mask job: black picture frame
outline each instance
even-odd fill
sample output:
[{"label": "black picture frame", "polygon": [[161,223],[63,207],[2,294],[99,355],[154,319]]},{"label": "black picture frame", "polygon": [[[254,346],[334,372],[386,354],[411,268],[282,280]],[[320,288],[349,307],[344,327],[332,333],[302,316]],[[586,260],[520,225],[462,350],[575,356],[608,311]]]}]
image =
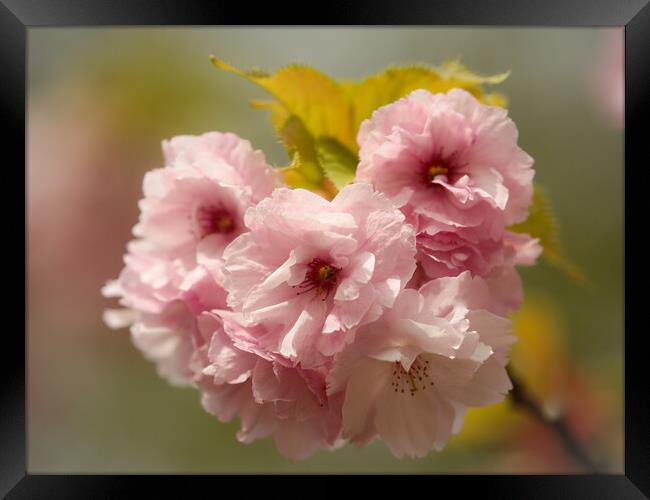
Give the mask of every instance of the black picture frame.
[{"label": "black picture frame", "polygon": [[[647,386],[649,367],[643,346],[646,335],[643,316],[645,294],[639,286],[648,275],[640,256],[646,253],[642,230],[647,212],[643,203],[649,175],[650,143],[642,125],[649,115],[650,85],[650,7],[647,0],[587,0],[562,2],[547,0],[473,0],[423,1],[402,0],[393,3],[331,1],[319,13],[317,21],[332,25],[390,25],[625,26],[625,222],[625,416],[625,474],[512,476],[502,475],[417,477],[418,481],[435,481],[434,488],[453,488],[454,496],[476,493],[489,498],[618,498],[642,498],[650,496],[650,392]],[[0,108],[7,131],[3,138],[5,153],[12,150],[15,160],[4,165],[3,172],[15,174],[19,182],[26,182],[16,166],[25,162],[26,52],[27,28],[39,26],[144,25],[286,24],[290,21],[304,25],[312,24],[313,19],[295,19],[297,9],[288,9],[293,15],[281,11],[280,4],[256,4],[160,0],[0,0]],[[6,328],[0,354],[0,495],[9,498],[122,498],[144,487],[148,494],[180,492],[184,495],[218,481],[220,489],[228,487],[232,477],[95,476],[33,475],[26,470],[25,358],[26,343],[15,328]],[[20,232],[15,200],[6,193],[17,194],[26,210],[26,192],[15,189],[12,180],[5,180],[4,213],[4,223],[15,236],[6,248],[25,257],[26,232]],[[26,297],[26,272],[24,294],[17,293],[14,285],[5,296],[6,317],[19,317],[14,311],[24,310],[25,333],[27,324]],[[374,481],[383,488],[392,477],[374,477]],[[8,258],[9,268],[18,270],[19,255],[14,259]],[[283,478],[266,476],[267,485]],[[291,480],[307,481],[305,476]]]}]

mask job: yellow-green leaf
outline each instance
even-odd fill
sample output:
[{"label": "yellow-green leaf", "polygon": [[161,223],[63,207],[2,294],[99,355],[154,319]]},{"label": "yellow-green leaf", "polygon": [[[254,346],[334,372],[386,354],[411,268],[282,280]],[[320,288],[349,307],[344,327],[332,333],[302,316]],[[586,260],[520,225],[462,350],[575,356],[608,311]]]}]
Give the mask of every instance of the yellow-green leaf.
[{"label": "yellow-green leaf", "polygon": [[573,280],[582,283],[587,281],[586,277],[580,268],[567,257],[560,240],[557,221],[549,201],[541,188],[536,185],[528,219],[524,222],[510,227],[509,229],[515,232],[526,233],[540,240],[540,244],[543,248],[543,256],[548,263],[563,271]]},{"label": "yellow-green leaf", "polygon": [[492,84],[490,85],[500,84],[508,78],[510,71],[504,72],[496,75],[488,76],[479,75],[466,68],[457,58],[444,63],[437,69],[441,76],[444,80],[457,82],[459,86],[466,87],[485,84]]},{"label": "yellow-green leaf", "polygon": [[306,129],[299,117],[291,116],[284,123],[279,132],[280,137],[292,160],[291,164],[287,167],[280,169],[286,183],[289,187],[306,189],[316,192],[326,198],[331,199],[336,193],[336,189],[326,178],[320,163],[314,139]]},{"label": "yellow-green leaf", "polygon": [[[268,91],[276,99],[268,101],[252,101],[254,107],[270,110],[272,124],[286,148],[292,161],[291,165],[283,170],[287,184],[294,187],[310,186],[331,193],[335,185],[344,186],[350,177],[349,168],[340,163],[342,158],[349,163],[351,157],[356,159],[358,148],[356,138],[360,123],[379,107],[390,103],[420,88],[436,93],[459,87],[465,89],[486,103],[505,106],[506,102],[504,97],[497,93],[484,94],[481,84],[498,84],[507,77],[507,73],[494,76],[480,76],[468,70],[458,61],[451,61],[440,67],[414,66],[391,68],[358,82],[338,82],[312,68],[302,65],[290,65],[271,74],[257,70],[251,71],[242,71],[212,56],[211,61],[216,67],[243,77]],[[333,140],[343,149],[330,151],[326,143],[319,155],[314,144],[326,138]],[[322,161],[328,161],[324,175]]]},{"label": "yellow-green leaf", "polygon": [[[294,163],[308,180],[313,183],[319,185],[323,179],[323,172],[319,164],[313,138],[304,126],[301,120],[295,116],[291,116],[284,124],[280,131],[280,137],[290,156],[294,159]],[[296,164],[296,154],[299,154],[299,160]]]},{"label": "yellow-green leaf", "polygon": [[349,147],[350,138],[356,136],[351,129],[351,109],[350,104],[343,91],[337,83],[326,75],[308,66],[293,64],[279,70],[272,75],[258,71],[250,72],[240,70],[212,56],[211,61],[217,68],[237,74],[258,85],[270,93],[282,106],[288,115],[298,117],[313,137],[333,137]]},{"label": "yellow-green leaf", "polygon": [[300,154],[297,151],[294,155],[292,163],[287,167],[278,169],[282,173],[285,183],[289,186],[295,188],[301,188],[309,190],[327,199],[331,199],[336,195],[337,191],[336,187],[328,179],[324,178],[316,183],[310,176],[302,161]]},{"label": "yellow-green leaf", "polygon": [[303,161],[299,153],[297,151],[293,157],[292,161],[290,165],[279,169],[283,176],[286,184],[291,187],[309,189],[320,189],[322,182],[319,178],[316,182],[311,174],[310,176],[310,168],[304,165],[309,164]]},{"label": "yellow-green leaf", "polygon": [[284,106],[277,101],[273,101],[251,100],[250,103],[252,107],[259,109],[265,109],[270,111],[271,124],[276,132],[281,136],[281,131],[291,116]]},{"label": "yellow-green leaf", "polygon": [[321,138],[316,143],[316,148],[319,162],[327,178],[335,185],[338,190],[353,182],[358,161],[357,156],[335,139],[331,138]]},{"label": "yellow-green leaf", "polygon": [[505,97],[484,93],[480,85],[501,83],[510,73],[504,73],[492,76],[480,76],[468,71],[459,61],[451,61],[438,68],[419,65],[391,68],[387,69],[381,73],[371,76],[360,82],[345,82],[341,83],[352,103],[353,122],[352,127],[356,134],[362,121],[370,117],[373,111],[380,107],[390,103],[407,95],[417,89],[424,89],[433,93],[446,92],[453,88],[463,88],[482,100],[489,96],[490,104],[505,104]]},{"label": "yellow-green leaf", "polygon": [[482,102],[487,105],[500,107],[505,108],[508,106],[508,100],[506,96],[500,93],[496,92],[486,93],[482,98]]}]

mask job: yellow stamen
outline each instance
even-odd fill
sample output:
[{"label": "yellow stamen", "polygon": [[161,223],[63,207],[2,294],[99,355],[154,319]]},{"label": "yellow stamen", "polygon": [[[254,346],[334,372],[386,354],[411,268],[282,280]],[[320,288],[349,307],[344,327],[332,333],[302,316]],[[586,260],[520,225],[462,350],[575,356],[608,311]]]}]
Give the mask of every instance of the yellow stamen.
[{"label": "yellow stamen", "polygon": [[233,218],[227,215],[223,215],[217,220],[217,224],[218,232],[223,233],[228,232],[233,226]]},{"label": "yellow stamen", "polygon": [[417,392],[418,388],[414,377],[410,370],[408,371],[410,372],[406,372],[407,376],[408,376],[411,387],[411,393],[413,393]]},{"label": "yellow stamen", "polygon": [[447,175],[448,173],[448,168],[438,165],[433,165],[431,166],[430,166],[427,172],[429,179],[432,180],[437,176],[440,175]]},{"label": "yellow stamen", "polygon": [[334,276],[335,274],[335,270],[332,266],[328,265],[323,265],[325,266],[320,267],[318,271],[319,280],[322,281],[327,281],[331,280]]}]

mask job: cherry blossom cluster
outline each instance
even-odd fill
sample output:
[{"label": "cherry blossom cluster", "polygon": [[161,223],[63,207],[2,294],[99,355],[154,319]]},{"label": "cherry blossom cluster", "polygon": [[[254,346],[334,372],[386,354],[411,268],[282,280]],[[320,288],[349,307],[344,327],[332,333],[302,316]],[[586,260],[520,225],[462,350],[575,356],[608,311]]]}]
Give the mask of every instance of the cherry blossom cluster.
[{"label": "cherry blossom cluster", "polygon": [[180,136],[163,142],[165,166],[146,173],[139,215],[120,276],[103,287],[104,296],[118,298],[123,309],[106,310],[105,321],[113,328],[129,326],[134,344],[156,365],[160,375],[176,385],[191,385],[200,391],[203,408],[223,422],[239,417],[241,426],[236,438],[245,443],[272,435],[280,453],[293,460],[304,459],[318,449],[334,449],[350,442],[360,446],[380,437],[396,456],[424,456],[433,449],[440,450],[461,427],[466,409],[500,402],[512,387],[505,368],[513,338],[508,317],[522,303],[522,285],[515,266],[533,264],[541,251],[537,240],[506,228],[526,219],[532,196],[533,159],[517,146],[518,130],[504,109],[483,105],[464,89],[435,94],[420,90],[375,111],[358,130],[359,162],[355,179],[330,201],[308,190],[285,187],[279,172],[267,164],[264,154],[234,134],[213,132],[198,136]]}]

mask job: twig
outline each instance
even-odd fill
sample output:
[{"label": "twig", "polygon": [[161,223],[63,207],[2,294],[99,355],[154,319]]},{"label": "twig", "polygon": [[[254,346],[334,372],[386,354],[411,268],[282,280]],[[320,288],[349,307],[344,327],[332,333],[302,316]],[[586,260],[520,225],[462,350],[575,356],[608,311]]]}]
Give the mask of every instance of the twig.
[{"label": "twig", "polygon": [[510,367],[508,367],[508,373],[513,384],[513,388],[510,395],[514,404],[528,411],[555,434],[574,459],[582,465],[585,469],[591,473],[598,473],[599,469],[586,452],[578,440],[569,429],[566,421],[563,417],[551,418],[544,412],[540,403],[532,397],[530,393],[516,376],[514,376]]}]

